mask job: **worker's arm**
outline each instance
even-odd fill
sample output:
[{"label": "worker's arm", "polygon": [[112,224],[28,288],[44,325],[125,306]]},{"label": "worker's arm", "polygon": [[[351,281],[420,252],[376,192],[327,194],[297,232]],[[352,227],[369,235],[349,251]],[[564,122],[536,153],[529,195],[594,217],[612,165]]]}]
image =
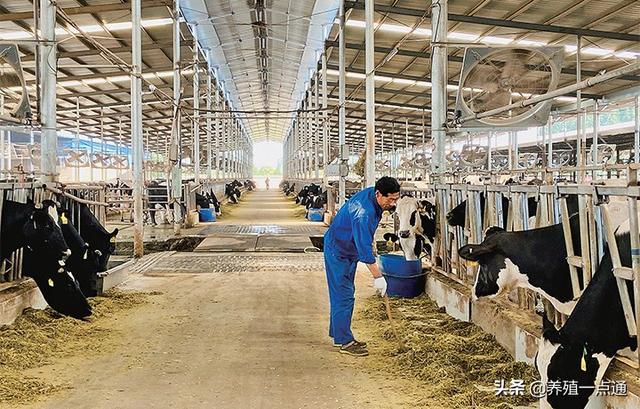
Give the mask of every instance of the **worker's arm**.
[{"label": "worker's arm", "polygon": [[377,263],[376,261],[376,263],[368,264],[366,264],[367,267],[371,274],[374,279],[382,277],[382,272],[381,272]]}]

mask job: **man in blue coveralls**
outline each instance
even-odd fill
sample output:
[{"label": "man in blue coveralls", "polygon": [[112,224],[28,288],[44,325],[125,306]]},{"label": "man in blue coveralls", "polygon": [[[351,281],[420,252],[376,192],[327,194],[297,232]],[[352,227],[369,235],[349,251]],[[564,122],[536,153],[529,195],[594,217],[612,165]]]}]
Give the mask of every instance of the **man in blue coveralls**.
[{"label": "man in blue coveralls", "polygon": [[330,320],[329,335],[333,338],[334,346],[340,347],[340,352],[356,356],[368,356],[365,342],[356,341],[351,330],[351,322],[354,305],[354,282],[357,262],[366,264],[373,277],[373,286],[382,297],[386,294],[387,283],[378,266],[373,252],[374,236],[384,210],[392,210],[400,196],[400,185],[396,179],[389,177],[382,177],[376,182],[375,187],[366,188],[349,199],[339,210],[324,237],[324,258],[330,298]]}]

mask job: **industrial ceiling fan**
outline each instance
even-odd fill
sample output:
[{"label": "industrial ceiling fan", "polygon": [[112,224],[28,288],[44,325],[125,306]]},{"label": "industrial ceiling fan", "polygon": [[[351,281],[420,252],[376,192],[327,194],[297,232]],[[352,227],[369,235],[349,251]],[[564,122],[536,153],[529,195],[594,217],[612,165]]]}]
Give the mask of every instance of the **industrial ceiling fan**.
[{"label": "industrial ceiling fan", "polygon": [[24,78],[23,71],[21,67],[19,53],[16,45],[8,44],[0,44],[0,93],[4,98],[4,102],[3,112],[0,116],[0,122],[15,124],[23,124],[29,122],[32,116],[26,85]]},{"label": "industrial ceiling fan", "polygon": [[[563,47],[467,47],[465,52],[456,101],[456,110],[458,117],[464,118],[522,101],[554,90],[557,86],[564,56]],[[460,128],[487,128],[491,127],[520,128],[532,126],[539,126],[546,123],[551,107],[551,100],[528,106],[515,108],[483,118],[463,122]]]}]

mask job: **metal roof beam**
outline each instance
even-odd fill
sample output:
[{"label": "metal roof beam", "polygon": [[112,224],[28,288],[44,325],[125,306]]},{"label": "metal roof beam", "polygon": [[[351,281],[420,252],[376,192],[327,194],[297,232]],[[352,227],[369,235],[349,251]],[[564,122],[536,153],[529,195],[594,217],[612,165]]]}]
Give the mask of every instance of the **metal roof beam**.
[{"label": "metal roof beam", "polygon": [[[453,21],[474,24],[503,27],[534,31],[575,35],[634,42],[640,42],[640,35],[605,31],[562,26],[546,24],[532,23],[483,17],[465,15],[448,13],[448,20]],[[424,10],[401,7],[394,6],[394,7],[376,4],[376,11],[380,13],[388,13],[418,17],[424,16]],[[364,10],[364,3],[357,1],[345,1],[345,7]]]},{"label": "metal roof beam", "polygon": [[[97,5],[93,5],[73,7],[64,8],[63,10],[66,14],[71,15],[90,14],[95,13],[115,11],[130,11],[131,7],[131,2],[119,2]],[[0,14],[0,21],[16,21],[33,19],[33,11],[26,12],[22,12],[6,13]],[[164,6],[171,6],[171,0],[145,0],[144,5],[145,8]]]}]

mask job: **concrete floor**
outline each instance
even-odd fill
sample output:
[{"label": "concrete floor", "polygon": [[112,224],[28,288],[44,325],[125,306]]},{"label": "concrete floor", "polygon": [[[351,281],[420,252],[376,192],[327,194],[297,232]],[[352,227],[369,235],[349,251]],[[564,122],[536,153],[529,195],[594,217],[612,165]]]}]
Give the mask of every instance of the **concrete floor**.
[{"label": "concrete floor", "polygon": [[[327,335],[327,318],[328,304],[322,254],[270,252],[198,253],[167,253],[148,266],[142,274],[135,274],[122,286],[127,289],[162,291],[162,295],[152,297],[153,302],[133,310],[126,316],[111,317],[103,324],[115,333],[113,347],[98,356],[78,355],[29,372],[40,377],[70,383],[74,388],[24,408],[131,408],[389,408],[414,407],[400,391],[400,380],[386,378],[384,374],[366,373],[359,366],[364,358],[349,357],[338,353],[332,346]],[[294,207],[274,190],[252,192],[224,223],[232,225],[266,225],[309,227],[310,223],[293,217]],[[368,273],[360,271],[357,278],[358,298],[373,294]]]}]

